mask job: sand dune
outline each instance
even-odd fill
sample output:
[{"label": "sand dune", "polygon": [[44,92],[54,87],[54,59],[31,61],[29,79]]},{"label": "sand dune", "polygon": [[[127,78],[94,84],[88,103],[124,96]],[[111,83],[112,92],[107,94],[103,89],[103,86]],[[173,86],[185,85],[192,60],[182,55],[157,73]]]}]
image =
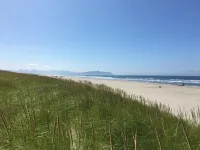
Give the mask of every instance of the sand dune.
[{"label": "sand dune", "polygon": [[[133,94],[138,96],[142,96],[151,101],[156,101],[159,103],[161,103],[170,107],[174,113],[176,113],[181,110],[183,112],[190,112],[191,109],[197,109],[198,106],[200,106],[200,87],[192,87],[186,86],[182,87],[174,85],[159,84],[149,83],[145,83],[129,81],[113,80],[109,80],[97,79],[89,78],[71,77],[67,77],[65,78],[76,80],[74,81],[85,80],[93,82],[91,83],[104,84],[113,88],[117,88],[123,90],[129,94]],[[160,89],[159,86],[163,86]]]}]

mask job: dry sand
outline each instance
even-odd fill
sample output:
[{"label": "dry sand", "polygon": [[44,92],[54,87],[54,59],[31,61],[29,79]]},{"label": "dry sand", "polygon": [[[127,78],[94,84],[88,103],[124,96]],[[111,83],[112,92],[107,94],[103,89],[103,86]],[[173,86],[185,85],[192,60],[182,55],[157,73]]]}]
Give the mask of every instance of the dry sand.
[{"label": "dry sand", "polygon": [[[191,109],[197,109],[198,106],[200,106],[200,87],[192,87],[186,86],[182,87],[174,85],[159,84],[149,83],[145,83],[129,81],[113,80],[96,79],[90,78],[70,77],[64,77],[67,79],[71,79],[77,81],[82,81],[86,80],[97,84],[104,84],[113,88],[117,88],[123,90],[129,94],[133,94],[137,96],[142,96],[150,101],[161,103],[170,107],[171,108],[173,112],[177,114],[180,110],[183,112],[190,112]],[[160,89],[159,86],[163,86]]]}]

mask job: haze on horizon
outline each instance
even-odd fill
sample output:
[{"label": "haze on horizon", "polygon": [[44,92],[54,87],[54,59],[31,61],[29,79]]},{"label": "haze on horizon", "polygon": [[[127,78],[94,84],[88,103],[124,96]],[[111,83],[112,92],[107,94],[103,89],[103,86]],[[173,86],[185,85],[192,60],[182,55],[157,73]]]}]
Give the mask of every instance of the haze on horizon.
[{"label": "haze on horizon", "polygon": [[160,74],[167,75],[200,75],[200,16],[200,1],[196,0],[191,1],[185,0],[170,0],[166,1],[154,0],[104,0],[100,1],[96,0],[67,0],[27,0],[7,0],[5,1],[0,1],[0,69],[12,70],[21,69],[61,70],[67,70],[76,72],[93,71],[108,71],[117,74],[152,74],[156,75]]}]

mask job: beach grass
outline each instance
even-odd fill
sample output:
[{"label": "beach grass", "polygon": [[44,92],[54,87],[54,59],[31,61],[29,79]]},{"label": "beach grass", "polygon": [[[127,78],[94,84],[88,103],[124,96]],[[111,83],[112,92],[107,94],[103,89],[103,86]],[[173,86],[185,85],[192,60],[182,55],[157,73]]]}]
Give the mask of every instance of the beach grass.
[{"label": "beach grass", "polygon": [[[120,90],[116,90],[103,85],[98,85],[87,82],[77,82],[70,80],[63,80],[47,77],[32,75],[13,73],[4,71],[0,71],[0,149],[14,149],[33,150],[37,149],[60,150],[146,150],[196,150],[200,149],[200,125],[194,122],[190,122],[178,117],[172,115],[170,109],[162,105],[145,101],[143,97],[130,96]],[[194,113],[194,118],[200,117]]]}]

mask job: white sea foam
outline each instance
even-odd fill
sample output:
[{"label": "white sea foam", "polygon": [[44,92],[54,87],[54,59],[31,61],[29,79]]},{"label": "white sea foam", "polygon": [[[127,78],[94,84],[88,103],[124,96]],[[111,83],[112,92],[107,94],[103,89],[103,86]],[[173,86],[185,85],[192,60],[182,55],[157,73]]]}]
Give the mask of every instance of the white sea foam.
[{"label": "white sea foam", "polygon": [[116,78],[111,77],[107,77],[99,76],[80,76],[83,78],[89,78],[102,79],[110,80],[114,80]]},{"label": "white sea foam", "polygon": [[115,76],[117,77],[113,76],[114,77],[108,76],[110,77],[102,76],[82,76],[80,77],[87,78],[103,79],[106,80],[119,80],[134,81],[143,82],[156,83],[171,84],[176,84],[185,83],[187,85],[200,86],[200,80],[194,80],[178,79],[161,79],[154,77],[156,78],[151,77],[149,78],[141,77],[135,78],[137,77],[123,77]]}]

